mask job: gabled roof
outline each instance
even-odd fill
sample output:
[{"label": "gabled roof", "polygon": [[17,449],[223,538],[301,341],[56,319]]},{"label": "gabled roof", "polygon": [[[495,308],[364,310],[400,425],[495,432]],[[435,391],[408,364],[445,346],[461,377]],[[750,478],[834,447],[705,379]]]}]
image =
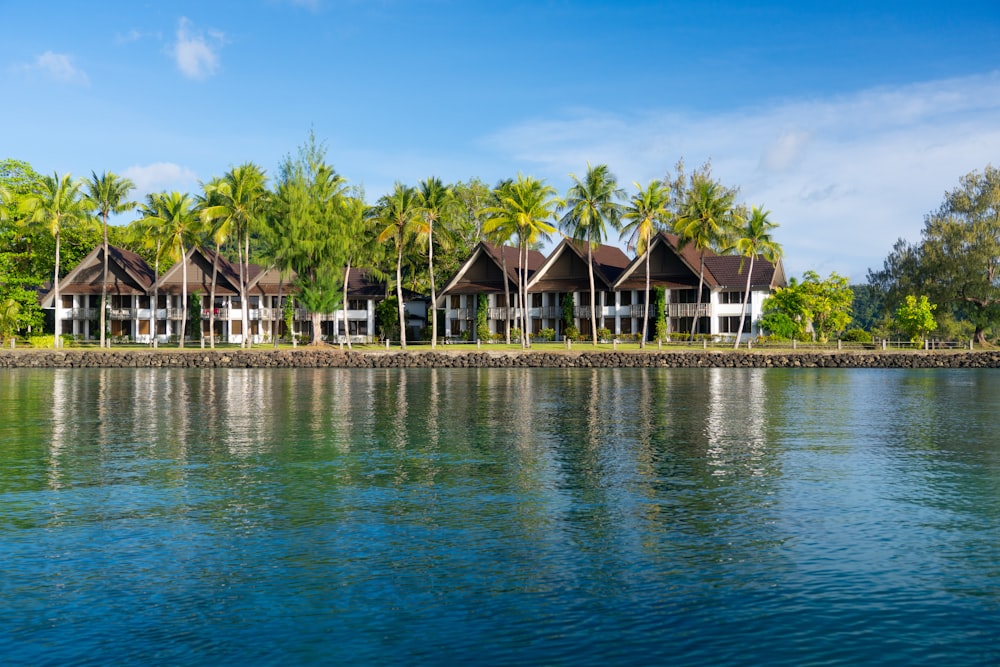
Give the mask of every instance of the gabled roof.
[{"label": "gabled roof", "polygon": [[[564,238],[529,282],[528,290],[532,292],[554,292],[585,291],[589,290],[588,257],[587,243],[568,238]],[[630,262],[627,257],[617,246],[599,245],[592,252],[596,290],[609,290]]]},{"label": "gabled roof", "polygon": [[[109,294],[145,294],[154,282],[154,271],[139,255],[130,251],[109,244],[108,280],[107,289]],[[60,294],[102,294],[104,252],[103,244],[99,244],[60,281]],[[41,308],[52,308],[54,296],[51,291],[52,286],[48,285],[49,292],[41,299]]]},{"label": "gabled roof", "polygon": [[[506,275],[507,287],[511,290],[516,289],[519,266],[519,249],[511,246],[496,246],[482,240],[475,248],[453,277],[444,287],[439,294],[439,299],[450,294],[502,293],[505,289],[504,263],[506,262]],[[526,272],[529,282],[545,262],[545,257],[539,251],[527,250]]]},{"label": "gabled roof", "polygon": [[[178,294],[182,291],[184,282],[183,269],[186,263],[187,269],[187,293],[200,292],[207,295],[211,292],[214,253],[195,246],[189,249],[182,260],[177,262],[160,277],[156,284],[157,292],[164,293]],[[239,293],[239,273],[237,268],[219,254],[215,290],[216,295],[233,295]]]},{"label": "gabled roof", "polygon": [[[701,253],[690,244],[678,249],[680,239],[673,234],[660,231],[650,244],[650,285],[672,288],[697,288]],[[705,284],[712,289],[731,287],[741,289],[745,287],[749,260],[742,260],[744,265],[741,271],[741,257],[737,255],[720,255],[709,249],[705,251]],[[785,284],[784,272],[780,260],[773,264],[759,257],[754,262],[751,287],[765,287],[772,288]],[[646,267],[646,257],[636,256],[615,283],[615,289],[643,289],[645,285]]]}]

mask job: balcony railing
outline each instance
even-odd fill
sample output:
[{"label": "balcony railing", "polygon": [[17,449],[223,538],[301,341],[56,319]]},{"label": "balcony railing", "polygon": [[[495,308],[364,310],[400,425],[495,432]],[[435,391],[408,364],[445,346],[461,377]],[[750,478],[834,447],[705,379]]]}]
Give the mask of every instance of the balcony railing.
[{"label": "balcony railing", "polygon": [[64,319],[81,320],[96,320],[98,317],[98,309],[94,308],[73,308],[69,310],[68,314],[64,315]]},{"label": "balcony railing", "polygon": [[136,318],[136,309],[132,308],[111,308],[110,313],[111,320],[130,320]]},{"label": "balcony railing", "polygon": [[703,303],[672,303],[667,305],[667,312],[669,317],[706,317],[712,314],[711,304]]},{"label": "balcony railing", "polygon": [[224,320],[229,319],[229,308],[222,307],[213,309],[203,308],[201,312],[201,319],[206,320],[213,316],[214,311],[214,318],[217,319]]}]

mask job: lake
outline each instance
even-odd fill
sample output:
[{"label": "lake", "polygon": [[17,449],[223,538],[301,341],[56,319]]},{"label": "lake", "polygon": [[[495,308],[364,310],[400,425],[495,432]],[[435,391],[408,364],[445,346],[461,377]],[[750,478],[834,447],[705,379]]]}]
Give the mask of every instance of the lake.
[{"label": "lake", "polygon": [[0,658],[5,665],[185,664],[194,665],[385,664],[976,665],[1000,663],[1000,373],[994,370],[736,369],[290,369],[190,370],[138,369],[13,370],[0,373]]}]

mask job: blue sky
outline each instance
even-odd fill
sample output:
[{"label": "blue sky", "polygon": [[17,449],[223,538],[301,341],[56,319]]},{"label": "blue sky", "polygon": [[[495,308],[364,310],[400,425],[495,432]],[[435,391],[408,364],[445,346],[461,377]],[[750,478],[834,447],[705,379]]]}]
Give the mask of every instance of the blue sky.
[{"label": "blue sky", "polygon": [[838,272],[862,283],[868,268],[878,268],[897,238],[918,239],[923,219],[964,174],[1000,160],[1000,2],[979,2],[645,2],[549,1],[494,3],[452,0],[244,0],[240,2],[0,2],[0,156],[26,160],[42,173],[112,171],[132,177],[142,193],[165,189],[198,192],[199,183],[250,160],[270,172],[314,130],[327,145],[329,161],[373,201],[397,180],[412,184],[432,174],[449,181],[478,177],[490,184],[520,172],[544,178],[562,192],[587,163],[607,162],[624,186],[663,177],[681,157],[690,168],[710,159],[717,179],[741,188],[741,200],[771,210],[789,274]]}]

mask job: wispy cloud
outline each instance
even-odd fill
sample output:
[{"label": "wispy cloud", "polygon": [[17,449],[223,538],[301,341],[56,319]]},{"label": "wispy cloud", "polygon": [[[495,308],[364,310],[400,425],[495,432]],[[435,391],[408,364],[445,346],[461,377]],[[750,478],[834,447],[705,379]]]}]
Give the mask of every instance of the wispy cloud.
[{"label": "wispy cloud", "polygon": [[204,32],[195,30],[188,18],[182,17],[179,22],[176,37],[171,53],[178,67],[185,77],[202,80],[214,75],[218,69],[220,62],[219,53],[225,42],[225,34],[219,31],[211,30]]},{"label": "wispy cloud", "polygon": [[151,163],[153,164],[131,166],[123,171],[122,175],[132,180],[140,197],[150,193],[166,190],[191,191],[199,183],[196,174],[190,169],[174,163],[164,162]]},{"label": "wispy cloud", "polygon": [[46,51],[35,58],[32,63],[20,66],[21,70],[30,74],[38,73],[58,82],[85,86],[89,84],[89,78],[85,72],[74,64],[74,58],[67,54],[61,54],[50,51]]},{"label": "wispy cloud", "polygon": [[786,250],[786,266],[794,276],[809,268],[825,273],[834,270],[863,282],[866,269],[878,267],[897,238],[918,239],[924,215],[939,206],[945,190],[953,188],[963,174],[983,167],[1000,154],[1000,73],[864,91],[855,94],[824,99],[781,101],[768,106],[696,116],[656,110],[630,116],[583,110],[568,111],[562,118],[534,120],[506,128],[484,140],[488,148],[542,174],[563,174],[584,169],[587,161],[609,163],[624,183],[662,177],[681,156],[691,168],[711,158],[714,175],[727,184],[741,186],[741,196],[747,203],[763,205],[781,226],[777,233]]}]

